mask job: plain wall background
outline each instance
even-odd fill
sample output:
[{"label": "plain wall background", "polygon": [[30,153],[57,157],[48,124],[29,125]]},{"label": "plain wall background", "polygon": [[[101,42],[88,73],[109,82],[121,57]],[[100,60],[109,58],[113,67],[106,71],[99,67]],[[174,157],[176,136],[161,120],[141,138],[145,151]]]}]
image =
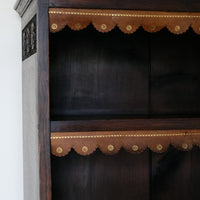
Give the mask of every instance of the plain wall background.
[{"label": "plain wall background", "polygon": [[0,53],[0,131],[1,135],[0,146],[0,153],[1,157],[0,164],[0,200],[23,200],[23,175],[22,152],[22,94],[21,65],[21,24],[20,17],[14,9],[14,5],[17,0],[2,0],[0,7]]}]

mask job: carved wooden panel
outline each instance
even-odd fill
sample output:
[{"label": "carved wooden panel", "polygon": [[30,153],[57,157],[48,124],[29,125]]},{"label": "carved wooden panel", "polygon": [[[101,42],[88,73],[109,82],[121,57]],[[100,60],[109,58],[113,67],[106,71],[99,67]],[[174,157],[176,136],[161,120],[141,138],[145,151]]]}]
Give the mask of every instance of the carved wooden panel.
[{"label": "carved wooden panel", "polygon": [[22,33],[22,59],[24,60],[29,57],[35,53],[37,48],[36,45],[36,17],[35,15],[23,30]]}]

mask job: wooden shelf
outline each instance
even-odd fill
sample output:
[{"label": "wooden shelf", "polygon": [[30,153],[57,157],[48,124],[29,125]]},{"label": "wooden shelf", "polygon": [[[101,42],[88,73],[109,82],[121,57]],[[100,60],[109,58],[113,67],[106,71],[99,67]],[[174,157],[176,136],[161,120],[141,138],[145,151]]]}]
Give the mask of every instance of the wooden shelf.
[{"label": "wooden shelf", "polygon": [[166,130],[195,129],[199,129],[200,119],[200,118],[173,118],[161,119],[157,118],[159,119],[121,119],[99,120],[77,120],[55,121],[51,121],[51,132],[76,132],[81,131],[79,132],[90,131],[114,131],[135,130]]}]

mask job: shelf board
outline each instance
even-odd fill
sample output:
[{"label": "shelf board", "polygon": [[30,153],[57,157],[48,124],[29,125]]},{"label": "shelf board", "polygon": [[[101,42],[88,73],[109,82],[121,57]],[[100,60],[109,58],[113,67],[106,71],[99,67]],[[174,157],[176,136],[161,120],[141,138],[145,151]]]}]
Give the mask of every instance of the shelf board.
[{"label": "shelf board", "polygon": [[62,132],[69,131],[73,132],[78,131],[110,131],[131,130],[165,130],[192,129],[199,129],[200,127],[200,118],[155,118],[153,119],[121,119],[99,120],[75,120],[51,121],[51,132]]}]

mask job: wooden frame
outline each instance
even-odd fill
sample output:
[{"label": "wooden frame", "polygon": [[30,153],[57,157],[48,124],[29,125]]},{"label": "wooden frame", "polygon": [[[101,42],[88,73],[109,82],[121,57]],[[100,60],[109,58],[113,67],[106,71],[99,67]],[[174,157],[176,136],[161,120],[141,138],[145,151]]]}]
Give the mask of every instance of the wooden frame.
[{"label": "wooden frame", "polygon": [[[36,159],[32,161],[37,163],[37,169],[31,169],[26,165],[24,164],[24,173],[25,178],[24,181],[24,185],[28,184],[30,186],[26,190],[24,195],[24,199],[28,199],[35,200],[36,198],[42,200],[51,200],[51,176],[50,153],[50,131],[49,108],[49,74],[48,41],[49,30],[48,27],[48,0],[37,0],[30,1],[23,0],[17,2],[15,8],[18,12],[22,18],[23,24],[27,25],[33,12],[37,17],[36,23],[37,27],[36,31],[37,39],[37,53],[36,51],[37,58],[36,63],[32,67],[37,69],[37,73],[35,79],[37,82],[36,95],[36,100],[32,102],[34,109],[37,109],[38,113],[36,121],[36,127],[34,127],[38,142],[38,146],[36,146],[37,151],[38,151],[38,155],[35,155]],[[26,176],[30,176],[32,173],[39,178],[38,183],[26,179]],[[24,147],[24,160],[28,155],[26,157],[26,152],[28,151],[34,154],[37,152],[31,152],[33,150],[28,147]],[[32,59],[32,56],[28,55],[27,59]],[[28,138],[28,132],[24,132],[24,138],[26,134]],[[33,189],[34,192],[35,190],[35,194],[31,195]],[[24,118],[28,117],[24,113]],[[26,105],[30,108],[31,110],[30,105]],[[29,74],[25,74],[26,77]],[[28,82],[23,84],[29,84]],[[36,175],[34,171],[36,170]],[[22,95],[25,96],[25,93]],[[29,96],[26,98],[30,98]]]}]

